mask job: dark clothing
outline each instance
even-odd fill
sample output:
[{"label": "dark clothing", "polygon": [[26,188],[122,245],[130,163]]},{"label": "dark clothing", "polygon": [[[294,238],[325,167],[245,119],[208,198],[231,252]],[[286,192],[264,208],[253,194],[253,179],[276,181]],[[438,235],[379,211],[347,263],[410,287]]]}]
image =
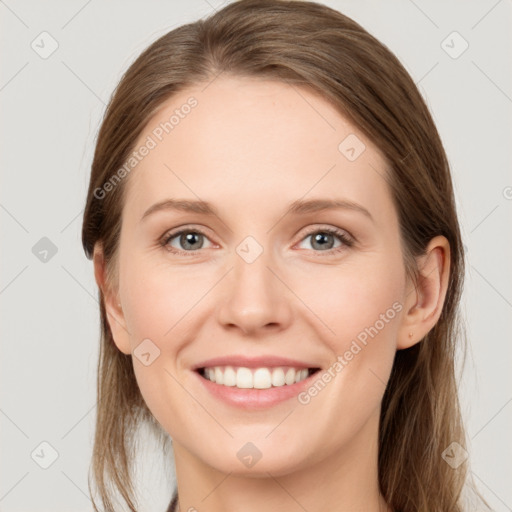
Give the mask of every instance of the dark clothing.
[{"label": "dark clothing", "polygon": [[166,512],[176,512],[177,510],[178,502],[178,498],[177,491],[174,492],[172,499]]},{"label": "dark clothing", "polygon": [[177,512],[178,500],[178,495],[176,490],[175,493],[173,495],[172,499],[166,512]]}]

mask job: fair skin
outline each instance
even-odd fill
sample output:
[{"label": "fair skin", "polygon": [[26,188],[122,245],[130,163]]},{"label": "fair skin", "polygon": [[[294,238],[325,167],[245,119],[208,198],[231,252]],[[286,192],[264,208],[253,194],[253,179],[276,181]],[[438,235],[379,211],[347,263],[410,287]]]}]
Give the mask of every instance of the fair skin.
[{"label": "fair skin", "polygon": [[[153,415],[173,439],[181,511],[193,510],[213,512],[352,511],[379,512],[390,510],[379,492],[377,467],[378,425],[381,402],[396,351],[417,344],[432,328],[440,316],[448,281],[450,248],[444,236],[434,238],[418,262],[422,276],[416,287],[406,276],[400,244],[398,219],[386,180],[386,162],[372,142],[318,95],[280,82],[220,76],[207,87],[201,83],[169,99],[145,128],[136,146],[140,146],[159,123],[165,121],[193,95],[199,103],[134,169],[127,180],[118,262],[119,281],[108,287],[100,245],[96,247],[94,259],[96,280],[104,293],[110,326],[118,350],[130,355],[143,340],[150,339],[161,354],[148,366],[133,356],[134,371],[142,394]],[[321,369],[307,381],[309,386],[349,350],[356,337],[396,304],[400,306],[378,331],[326,386],[305,405],[295,396],[252,410],[228,403],[207,390],[193,366],[208,359],[228,355],[292,357]],[[284,215],[289,203],[301,199],[344,199],[361,205],[371,216],[348,208]],[[204,200],[214,205],[218,215],[161,209],[141,218],[152,205],[168,199]],[[350,134],[355,134],[367,148],[352,162],[337,147]],[[264,251],[250,264],[236,250],[249,235]],[[203,231],[187,246],[185,237],[173,236],[165,248],[158,241],[175,228]],[[250,441],[262,457],[249,468],[236,453]],[[354,241],[350,246],[324,228],[338,228]]]}]

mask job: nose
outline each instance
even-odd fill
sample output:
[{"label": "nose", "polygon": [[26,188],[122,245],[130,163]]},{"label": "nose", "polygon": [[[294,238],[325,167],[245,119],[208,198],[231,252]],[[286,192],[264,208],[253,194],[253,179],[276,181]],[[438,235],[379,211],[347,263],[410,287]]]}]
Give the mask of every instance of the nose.
[{"label": "nose", "polygon": [[258,335],[259,331],[264,334],[270,331],[277,332],[287,328],[292,318],[291,309],[292,299],[290,291],[276,267],[265,251],[254,261],[249,263],[237,254],[233,255],[233,270],[227,274],[223,281],[220,296],[220,301],[217,311],[219,323],[226,329],[239,330],[246,335]]}]

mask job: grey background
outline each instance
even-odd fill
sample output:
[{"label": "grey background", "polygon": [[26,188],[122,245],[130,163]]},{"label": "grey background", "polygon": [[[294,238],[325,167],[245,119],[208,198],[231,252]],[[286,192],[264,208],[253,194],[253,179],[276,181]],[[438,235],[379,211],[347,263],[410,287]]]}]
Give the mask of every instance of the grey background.
[{"label": "grey background", "polygon": [[[92,511],[87,486],[95,413],[95,376],[99,331],[97,293],[91,262],[85,258],[80,242],[82,214],[95,139],[106,102],[125,69],[146,46],[170,29],[208,14],[224,2],[208,0],[178,1],[53,1],[0,0],[2,64],[0,73],[1,153],[0,223],[2,240],[0,286],[1,327],[0,392],[0,511]],[[512,510],[512,446],[511,325],[512,301],[511,270],[512,156],[511,0],[453,1],[400,0],[395,2],[333,1],[322,2],[354,18],[390,48],[402,60],[428,102],[446,148],[452,168],[464,241],[468,251],[468,270],[463,304],[471,348],[462,378],[461,398],[470,439],[469,451],[474,478],[495,511]],[[150,446],[139,472],[145,510],[164,510],[170,496],[173,474],[160,473],[153,462],[157,454]],[[39,35],[46,30],[59,45],[54,53],[45,59],[30,46],[36,44],[39,52],[51,50],[51,38]],[[59,456],[46,470],[39,465],[51,462],[51,449],[39,443],[48,442]],[[453,34],[456,30],[470,46],[456,58],[464,43]]]}]

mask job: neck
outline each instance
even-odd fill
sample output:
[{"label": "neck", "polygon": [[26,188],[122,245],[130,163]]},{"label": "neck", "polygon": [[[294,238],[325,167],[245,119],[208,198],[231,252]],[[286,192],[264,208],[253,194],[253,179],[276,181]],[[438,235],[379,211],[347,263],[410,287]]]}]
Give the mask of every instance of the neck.
[{"label": "neck", "polygon": [[[246,512],[281,512],[301,509],[310,512],[329,510],[340,512],[356,511],[373,512],[391,512],[380,492],[378,481],[378,452],[377,433],[378,421],[366,425],[355,439],[351,439],[350,446],[344,446],[319,462],[299,468],[292,473],[280,474],[277,468],[269,468],[260,472],[259,476],[247,476],[230,472],[224,473],[206,464],[195,456],[181,444],[173,440],[178,488],[179,504],[177,510],[190,512],[205,510],[209,512],[228,512],[239,510]],[[368,433],[374,432],[370,438]]]}]

